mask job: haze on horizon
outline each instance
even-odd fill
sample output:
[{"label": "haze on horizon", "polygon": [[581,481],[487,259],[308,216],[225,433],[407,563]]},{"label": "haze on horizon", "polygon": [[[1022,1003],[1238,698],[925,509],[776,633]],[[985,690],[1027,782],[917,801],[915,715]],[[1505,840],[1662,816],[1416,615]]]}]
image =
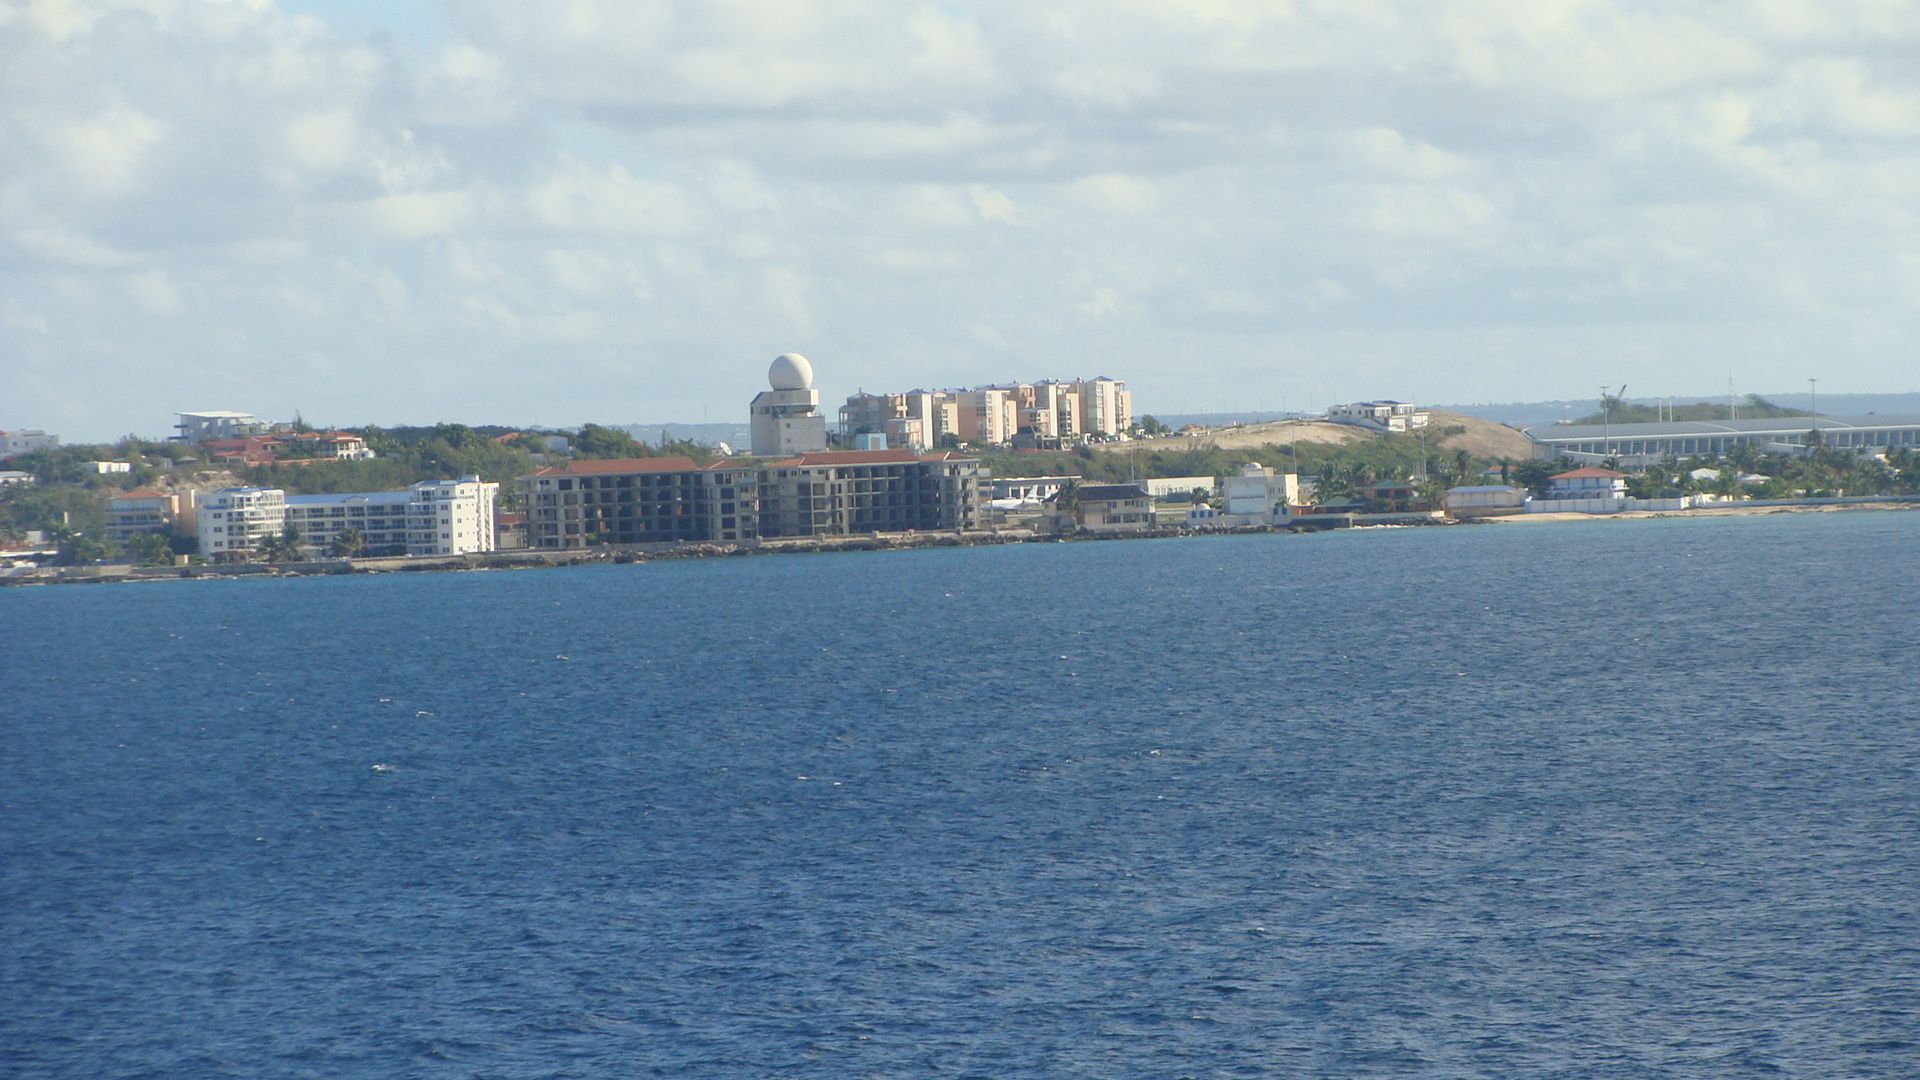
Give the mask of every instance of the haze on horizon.
[{"label": "haze on horizon", "polygon": [[812,357],[823,394],[1097,373],[1127,379],[1143,412],[1302,408],[1371,395],[1454,402],[1590,398],[1601,383],[1685,398],[1796,388],[1817,376],[1822,393],[1914,391],[1920,273],[1914,192],[1920,191],[1920,4],[1863,0],[1773,0],[1742,6],[1505,0],[1459,3],[890,3],[789,1],[374,4],[347,0],[10,0],[0,13],[0,428],[45,427],[74,441],[166,432],[175,410],[225,408],[332,423],[740,421],[775,352]]}]

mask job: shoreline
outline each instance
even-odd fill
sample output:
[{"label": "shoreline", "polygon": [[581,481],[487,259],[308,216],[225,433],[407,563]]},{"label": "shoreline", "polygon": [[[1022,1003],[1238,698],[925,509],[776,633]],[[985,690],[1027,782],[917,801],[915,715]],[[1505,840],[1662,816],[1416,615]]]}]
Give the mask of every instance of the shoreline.
[{"label": "shoreline", "polygon": [[[1568,522],[1861,511],[1920,510],[1920,503],[1896,498],[1880,501],[1747,505],[1601,514],[1546,512],[1439,518],[1429,514],[1325,515],[1325,522],[1306,519],[1287,525],[1252,525],[1223,529],[1201,529],[1182,524],[1121,531],[1056,535],[1038,533],[1027,527],[931,533],[882,533],[832,537],[780,538],[735,542],[671,542],[551,551],[518,549],[453,556],[394,556],[313,560],[294,563],[251,563],[153,567],[119,564],[55,567],[29,567],[0,571],[0,587],[266,576],[277,577],[544,568],[602,563],[635,563],[655,560],[989,546],[1018,543],[1051,543],[1170,539],[1186,537],[1318,532],[1383,526],[1409,527]],[[1366,518],[1397,518],[1392,522],[1374,522]]]}]

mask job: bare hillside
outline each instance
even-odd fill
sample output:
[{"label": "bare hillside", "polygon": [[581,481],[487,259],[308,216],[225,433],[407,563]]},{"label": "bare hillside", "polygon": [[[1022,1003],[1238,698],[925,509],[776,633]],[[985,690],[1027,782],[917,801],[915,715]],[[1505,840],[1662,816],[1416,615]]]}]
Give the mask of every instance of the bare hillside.
[{"label": "bare hillside", "polygon": [[1435,411],[1430,422],[1435,427],[1466,427],[1466,432],[1443,439],[1439,445],[1447,449],[1464,449],[1478,457],[1524,460],[1532,456],[1532,444],[1522,432],[1491,421],[1455,413]]},{"label": "bare hillside", "polygon": [[[1243,449],[1294,442],[1339,445],[1368,439],[1394,437],[1352,425],[1336,424],[1321,420],[1273,421],[1216,429],[1200,434],[1117,444],[1102,444],[1099,449],[1123,452],[1140,448],[1179,449],[1213,446],[1222,449]],[[1436,444],[1443,450],[1465,449],[1477,457],[1523,460],[1531,455],[1531,444],[1521,432],[1487,420],[1449,412],[1433,412],[1431,422],[1433,428],[1464,427],[1466,431],[1443,438]]]}]

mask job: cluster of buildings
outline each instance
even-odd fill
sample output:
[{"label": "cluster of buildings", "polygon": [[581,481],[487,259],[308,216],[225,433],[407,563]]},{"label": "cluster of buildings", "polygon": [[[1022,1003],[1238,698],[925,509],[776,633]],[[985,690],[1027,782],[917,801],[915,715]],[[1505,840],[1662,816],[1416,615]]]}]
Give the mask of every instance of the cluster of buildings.
[{"label": "cluster of buildings", "polygon": [[351,432],[299,430],[292,424],[266,422],[251,414],[231,411],[180,412],[173,441],[191,445],[210,462],[259,466],[280,461],[306,462],[371,459],[375,456],[362,437]]},{"label": "cluster of buildings", "polygon": [[[855,393],[839,410],[838,433],[843,442],[863,451],[899,449],[921,454],[943,445],[1006,446],[1033,449],[1057,449],[1076,441],[1124,436],[1133,426],[1132,398],[1124,383],[1104,376],[1092,379],[979,386],[972,389],[920,390],[886,394]],[[785,353],[775,358],[769,370],[770,389],[757,395],[749,406],[751,450],[756,456],[785,456],[825,451],[830,442],[811,363],[797,353]]]},{"label": "cluster of buildings", "polygon": [[1025,449],[1059,449],[1076,441],[1124,436],[1134,425],[1132,398],[1124,382],[1102,376],[1092,379],[987,385],[971,389],[921,390],[884,394],[855,393],[838,411],[841,437],[853,443],[864,437],[879,437],[888,445],[923,450],[952,441],[977,446],[1012,446]]}]

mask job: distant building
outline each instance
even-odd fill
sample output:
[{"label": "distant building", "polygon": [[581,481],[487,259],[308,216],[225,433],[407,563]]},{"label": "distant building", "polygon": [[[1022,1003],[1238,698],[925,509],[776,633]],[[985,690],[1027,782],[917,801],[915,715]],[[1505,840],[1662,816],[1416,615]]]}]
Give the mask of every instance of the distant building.
[{"label": "distant building", "polygon": [[812,388],[813,370],[806,358],[796,353],[783,353],[772,361],[768,376],[771,389],[757,394],[750,406],[751,453],[760,456],[780,456],[825,450],[827,446],[826,419],[819,411],[819,392]]},{"label": "distant building", "polygon": [[1069,483],[1078,484],[1083,480],[1080,476],[1058,476],[981,478],[982,496],[990,501],[1018,500],[1024,502],[1044,502],[1053,499],[1063,486]]},{"label": "distant building", "polygon": [[276,455],[274,443],[260,437],[210,439],[198,444],[199,450],[206,455],[208,462],[254,466],[274,463]]},{"label": "distant building", "polygon": [[283,533],[286,512],[284,491],[276,488],[237,487],[222,489],[207,496],[197,514],[197,530],[201,554],[216,559],[235,557],[258,551]]},{"label": "distant building", "polygon": [[15,470],[0,471],[0,486],[11,484],[33,484],[36,480],[35,473]]},{"label": "distant building", "polygon": [[1215,478],[1210,476],[1182,476],[1172,477],[1151,478],[1139,482],[1157,499],[1164,499],[1174,495],[1186,496],[1196,490],[1203,490],[1210,496],[1215,493],[1218,486]]},{"label": "distant building", "polygon": [[1584,499],[1622,499],[1626,497],[1627,474],[1593,466],[1588,466],[1555,475],[1549,478],[1550,487],[1546,499],[1551,500]]},{"label": "distant building", "polygon": [[703,468],[684,456],[631,459],[577,460],[540,470],[520,480],[528,495],[527,546],[536,549],[569,549],[611,544],[632,544],[678,541],[735,541],[759,535],[759,488],[754,468],[723,464]]},{"label": "distant building", "polygon": [[1078,488],[1076,495],[1078,524],[1083,528],[1096,532],[1141,529],[1153,526],[1156,521],[1153,496],[1136,483],[1110,485],[1089,485]]},{"label": "distant building", "polygon": [[0,431],[0,458],[37,450],[53,448],[59,446],[59,436],[49,434],[40,430],[16,430],[14,431]]},{"label": "distant building", "polygon": [[1332,422],[1368,427],[1377,430],[1402,433],[1427,427],[1431,414],[1419,410],[1412,404],[1390,400],[1360,402],[1331,406],[1325,418]]},{"label": "distant building", "polygon": [[1132,428],[1132,401],[1124,383],[1104,377],[1087,380],[1000,384],[941,391],[916,390],[899,394],[855,394],[840,410],[839,423],[842,436],[850,440],[867,433],[887,434],[890,444],[921,450],[938,445],[945,435],[975,445],[1012,445],[1032,449],[1054,449],[1085,437],[1121,436]]},{"label": "distant building", "polygon": [[1444,508],[1456,516],[1484,516],[1502,513],[1514,513],[1524,509],[1528,500],[1527,492],[1523,489],[1502,485],[1454,486],[1445,493]]},{"label": "distant building", "polygon": [[873,451],[821,451],[751,467],[722,462],[703,467],[684,457],[583,461],[544,469],[521,479],[528,493],[528,546],[539,550],[676,541],[741,541],[758,537],[825,536],[874,531],[947,530],[975,527],[979,511],[979,461],[956,454],[917,455],[904,449]]},{"label": "distant building", "polygon": [[273,427],[252,414],[223,410],[178,413],[179,421],[175,426],[179,433],[174,440],[193,444],[222,439],[236,439],[266,433]]},{"label": "distant building", "polygon": [[495,534],[496,550],[514,550],[527,548],[527,514],[523,512],[497,512],[495,516]]},{"label": "distant building", "polygon": [[1241,468],[1239,475],[1226,478],[1223,485],[1224,513],[1235,516],[1269,515],[1299,503],[1301,495],[1299,475],[1292,473],[1277,473],[1274,469],[1249,462]]},{"label": "distant building", "polygon": [[824,536],[880,531],[941,531],[973,528],[978,524],[982,471],[978,459],[954,453],[916,454],[907,450],[817,452],[765,464],[758,469],[761,537]]},{"label": "distant building", "polygon": [[[146,489],[137,489],[108,499],[105,538],[114,543],[123,543],[138,535],[146,533],[163,533],[172,531],[182,511],[182,496]],[[186,499],[193,499],[190,492]]]},{"label": "distant building", "polygon": [[495,510],[499,485],[469,474],[456,480],[422,481],[400,491],[285,496],[285,523],[298,528],[303,550],[322,555],[349,529],[359,532],[370,554],[436,556],[491,551],[496,549]]},{"label": "distant building", "polygon": [[276,460],[309,461],[365,460],[376,458],[376,454],[367,445],[363,437],[350,432],[336,430],[327,432],[279,432],[259,437],[259,441],[268,447]]},{"label": "distant building", "polygon": [[1841,418],[1799,416],[1763,419],[1596,425],[1553,425],[1524,429],[1537,458],[1592,464],[1609,459],[1637,468],[1669,458],[1724,455],[1743,445],[1767,453],[1804,453],[1816,429],[1822,445],[1861,452],[1890,448],[1920,446],[1920,416],[1872,416]]},{"label": "distant building", "polygon": [[107,474],[130,473],[132,466],[130,462],[116,461],[89,461],[82,463],[82,467],[87,471],[97,474]]}]

